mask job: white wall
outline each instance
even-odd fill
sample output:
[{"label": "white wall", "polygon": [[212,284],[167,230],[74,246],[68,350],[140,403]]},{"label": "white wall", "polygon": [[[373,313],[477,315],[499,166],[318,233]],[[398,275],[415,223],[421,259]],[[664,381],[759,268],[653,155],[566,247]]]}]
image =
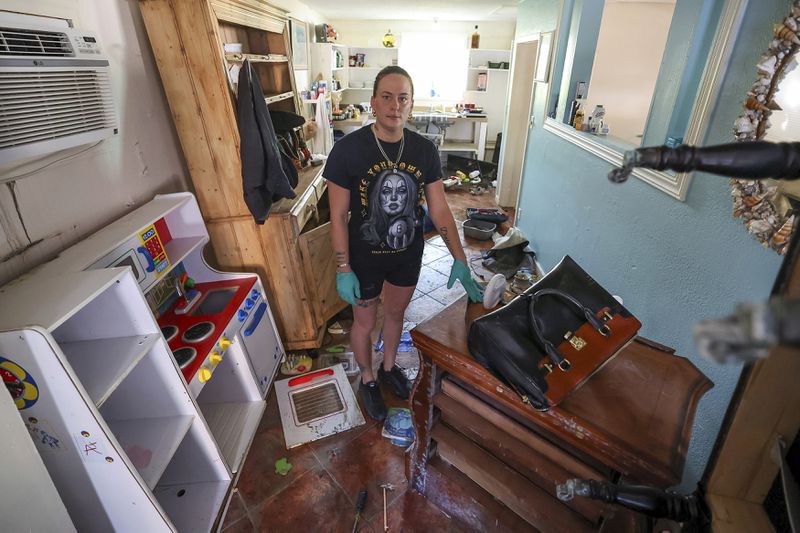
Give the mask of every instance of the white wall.
[{"label": "white wall", "polygon": [[[78,154],[85,146],[28,162],[0,167],[1,177],[26,175],[19,179],[0,185],[0,285],[48,260],[67,247],[151,199],[155,194],[193,189],[136,0],[2,0],[2,10],[72,19],[75,26],[95,32],[111,64],[111,73],[120,134]],[[297,0],[276,0],[272,3],[288,11],[290,16],[311,22],[309,35],[313,35],[313,23],[322,20],[318,14]],[[300,71],[298,79],[308,79],[308,72]]]},{"label": "white wall", "polygon": [[603,13],[587,98],[586,114],[587,118],[597,104],[602,104],[606,110],[605,122],[611,129],[610,134],[638,146],[641,142],[639,135],[643,133],[659,70],[674,9],[674,3],[620,2],[607,1]]},{"label": "white wall", "polygon": [[[74,25],[95,32],[109,60],[119,128],[119,134],[84,152],[59,162],[80,149],[73,149],[22,165],[18,164],[0,168],[1,176],[29,175],[0,186],[0,283],[4,283],[50,258],[76,241],[152,198],[155,194],[189,189],[190,181],[141,18],[136,0],[36,0],[4,0],[2,8],[14,11],[73,19]],[[36,170],[54,161],[58,161],[41,170]]]}]

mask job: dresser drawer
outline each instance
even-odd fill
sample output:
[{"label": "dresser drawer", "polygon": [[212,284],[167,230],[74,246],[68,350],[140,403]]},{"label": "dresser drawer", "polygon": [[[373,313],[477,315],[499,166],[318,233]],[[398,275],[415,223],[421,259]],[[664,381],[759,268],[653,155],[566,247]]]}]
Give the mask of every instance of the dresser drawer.
[{"label": "dresser drawer", "polygon": [[298,237],[304,227],[309,220],[317,217],[317,213],[319,197],[315,186],[310,186],[304,192],[292,208],[290,215],[293,219],[292,223],[296,237]]}]

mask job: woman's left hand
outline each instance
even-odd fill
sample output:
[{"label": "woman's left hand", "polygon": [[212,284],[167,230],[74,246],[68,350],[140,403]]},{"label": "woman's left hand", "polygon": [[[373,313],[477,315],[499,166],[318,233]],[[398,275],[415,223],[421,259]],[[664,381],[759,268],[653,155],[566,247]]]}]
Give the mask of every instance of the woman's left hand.
[{"label": "woman's left hand", "polygon": [[472,277],[469,269],[463,261],[459,260],[454,260],[447,286],[448,289],[452,288],[456,280],[459,280],[466,291],[471,302],[483,302],[483,290],[477,282]]}]

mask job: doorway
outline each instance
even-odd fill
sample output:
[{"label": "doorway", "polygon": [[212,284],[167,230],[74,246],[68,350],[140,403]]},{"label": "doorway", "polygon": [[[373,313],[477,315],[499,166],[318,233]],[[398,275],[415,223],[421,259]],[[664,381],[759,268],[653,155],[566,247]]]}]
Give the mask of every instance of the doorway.
[{"label": "doorway", "polygon": [[496,194],[496,202],[502,206],[516,206],[521,182],[529,129],[532,121],[531,113],[534,85],[533,81],[539,41],[535,39],[516,41],[513,49],[511,80],[505,113],[506,117],[501,143],[501,151],[499,161],[499,181]]}]

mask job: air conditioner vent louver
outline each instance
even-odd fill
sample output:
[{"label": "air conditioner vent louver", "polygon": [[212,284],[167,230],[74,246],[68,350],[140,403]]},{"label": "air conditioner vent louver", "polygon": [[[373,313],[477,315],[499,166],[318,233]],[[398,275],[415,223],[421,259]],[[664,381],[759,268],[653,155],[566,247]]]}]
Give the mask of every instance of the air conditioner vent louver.
[{"label": "air conditioner vent louver", "polygon": [[0,182],[14,178],[13,172],[4,172],[9,163],[45,155],[75,147],[95,144],[118,133],[116,112],[112,92],[110,63],[95,35],[91,32],[72,27],[64,20],[0,11]]},{"label": "air conditioner vent louver", "polygon": [[68,57],[74,55],[68,37],[65,33],[40,30],[11,28],[1,27],[0,32],[0,56],[31,56],[54,57]]},{"label": "air conditioner vent louver", "polygon": [[115,117],[109,77],[107,68],[83,69],[73,69],[20,72],[0,72],[0,149],[17,146],[115,127]]}]

